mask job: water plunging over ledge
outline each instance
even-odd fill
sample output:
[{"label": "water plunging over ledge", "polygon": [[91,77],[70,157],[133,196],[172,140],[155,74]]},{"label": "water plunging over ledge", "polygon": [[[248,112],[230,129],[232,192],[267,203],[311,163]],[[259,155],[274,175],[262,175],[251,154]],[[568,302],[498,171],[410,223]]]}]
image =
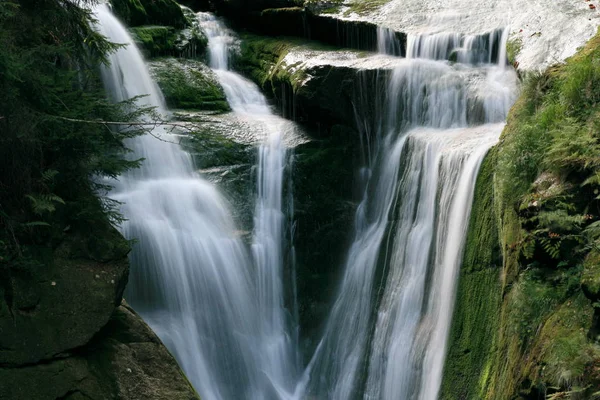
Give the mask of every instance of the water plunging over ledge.
[{"label": "water plunging over ledge", "polygon": [[[499,37],[498,54],[493,54],[493,41],[483,42],[470,37],[442,34],[431,37],[409,37],[408,58],[392,72],[384,99],[374,116],[359,113],[358,119],[369,121],[359,126],[371,126],[371,139],[376,143],[369,159],[373,160],[365,175],[370,178],[355,218],[355,236],[348,255],[344,276],[323,337],[305,374],[305,391],[318,398],[337,399],[436,399],[441,382],[447,340],[453,309],[457,272],[460,265],[476,177],[481,162],[488,149],[497,141],[509,109],[516,97],[516,73],[506,68],[506,30]],[[453,52],[457,54],[457,65],[444,60]],[[384,51],[394,46],[383,42],[379,47]],[[380,39],[390,41],[389,35],[381,35]]]},{"label": "water plunging over ledge", "polygon": [[[135,158],[145,157],[142,167],[120,177],[110,196],[123,203],[121,211],[127,219],[120,227],[124,237],[137,240],[130,257],[131,271],[126,298],[156,332],[176,358],[202,397],[208,399],[281,399],[295,384],[295,356],[294,336],[288,332],[289,319],[283,307],[281,274],[283,245],[281,237],[283,226],[282,199],[282,177],[285,159],[280,130],[260,150],[259,183],[255,222],[255,238],[251,254],[239,238],[225,200],[215,187],[196,173],[190,156],[177,145],[157,140],[148,134],[127,142]],[[115,102],[146,94],[138,101],[138,105],[155,107],[163,116],[167,112],[161,93],[149,75],[146,65],[126,29],[112,14],[106,5],[99,5],[94,9],[98,22],[97,29],[111,41],[128,45],[110,55],[110,67],[104,68],[102,74],[107,90]],[[227,71],[219,71],[234,111],[253,113],[270,113],[262,94],[246,80]],[[166,140],[174,138],[159,125],[152,133]]]},{"label": "water plunging over ledge", "polygon": [[[235,36],[212,14],[198,13],[198,19],[208,37],[211,64],[236,115],[262,125],[266,135],[258,150],[257,183],[253,238],[250,248],[238,237],[227,203],[215,187],[195,172],[191,157],[178,146],[144,135],[127,143],[136,158],[145,157],[142,167],[119,178],[110,196],[123,203],[121,211],[127,219],[120,228],[126,237],[138,239],[131,256],[131,277],[125,296],[171,350],[203,399],[298,399],[308,397],[320,399],[436,399],[439,392],[454,301],[457,272],[460,265],[477,171],[485,153],[497,140],[516,93],[516,74],[505,66],[506,30],[479,36],[443,34],[408,37],[408,58],[399,60],[390,75],[386,93],[378,99],[377,115],[370,115],[357,104],[357,118],[370,128],[370,164],[363,170],[368,182],[356,213],[354,238],[348,253],[344,275],[321,341],[302,375],[294,305],[285,304],[285,294],[294,283],[285,281],[286,262],[284,177],[289,155],[283,142],[291,124],[274,115],[257,86],[229,69],[228,53]],[[110,56],[111,65],[101,72],[111,99],[118,101],[148,94],[138,100],[139,105],[156,107],[158,113],[168,114],[161,95],[129,35],[104,4],[95,7],[99,30],[113,42],[128,44]],[[393,54],[398,51],[392,34],[380,31],[380,51]],[[153,133],[167,140],[172,136],[159,126]]]}]

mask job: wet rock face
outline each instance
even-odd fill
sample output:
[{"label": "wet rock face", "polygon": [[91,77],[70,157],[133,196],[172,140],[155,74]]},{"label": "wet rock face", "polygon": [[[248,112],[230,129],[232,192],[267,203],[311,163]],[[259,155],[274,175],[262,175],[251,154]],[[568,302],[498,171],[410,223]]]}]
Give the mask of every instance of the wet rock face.
[{"label": "wet rock face", "polygon": [[34,269],[9,269],[0,290],[0,365],[12,366],[35,363],[57,357],[69,350],[86,344],[108,321],[115,307],[119,304],[128,276],[128,265],[126,257],[129,247],[127,242],[111,227],[106,238],[93,237],[82,240],[74,235],[68,239],[55,251],[55,255],[51,261]]},{"label": "wet rock face", "polygon": [[159,25],[171,26],[177,28],[183,28],[189,24],[179,4],[173,0],[111,0],[114,12],[119,18],[129,26],[137,26],[154,24]]},{"label": "wet rock face", "polygon": [[105,327],[97,334],[89,344],[72,352],[66,357],[35,365],[29,365],[16,368],[0,367],[0,382],[11,382],[10,385],[0,385],[0,399],[23,400],[84,399],[102,400],[109,399],[137,400],[148,399],[171,400],[199,400],[199,397],[185,377],[176,362],[158,338],[133,310],[122,304],[116,310]]},{"label": "wet rock face", "polygon": [[330,138],[302,144],[294,149],[294,161],[293,182],[294,198],[295,244],[300,323],[302,344],[306,354],[312,354],[316,345],[334,299],[343,270],[346,250],[352,238],[354,216],[358,197],[353,193],[356,167],[358,160],[358,148],[352,139],[358,134],[347,126],[336,125]]}]

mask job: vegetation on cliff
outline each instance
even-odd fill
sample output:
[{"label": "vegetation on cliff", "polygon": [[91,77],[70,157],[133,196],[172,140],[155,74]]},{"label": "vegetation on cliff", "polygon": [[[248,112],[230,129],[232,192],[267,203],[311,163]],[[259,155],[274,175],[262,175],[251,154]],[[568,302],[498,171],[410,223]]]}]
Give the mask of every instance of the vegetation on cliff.
[{"label": "vegetation on cliff", "polygon": [[110,43],[93,29],[94,19],[86,1],[58,0],[0,1],[0,151],[0,398],[36,400],[62,398],[119,399],[199,399],[196,393],[162,343],[133,311],[120,306],[129,271],[127,259],[130,245],[111,224],[120,220],[115,203],[104,196],[109,188],[104,177],[114,178],[139,164],[140,160],[132,160],[123,141],[144,132],[143,125],[131,124],[153,111],[136,107],[133,99],[120,104],[110,104],[99,79],[99,68],[119,45]]},{"label": "vegetation on cliff", "polygon": [[[600,348],[598,340],[600,305],[598,255],[600,251],[600,138],[598,129],[600,122],[600,36],[596,36],[584,49],[565,63],[529,77],[520,98],[512,109],[500,143],[488,156],[479,178],[465,258],[462,270],[442,398],[473,398],[506,399],[518,396],[525,398],[590,398],[600,395]],[[479,268],[473,269],[472,255],[476,250]],[[464,297],[479,292],[476,300],[466,301]],[[481,251],[481,240],[486,240],[486,251]]]},{"label": "vegetation on cliff", "polygon": [[0,62],[2,97],[0,101],[0,180],[0,272],[3,284],[10,269],[36,264],[40,250],[54,248],[65,236],[80,230],[88,231],[90,226],[102,225],[106,218],[118,218],[109,199],[96,197],[107,188],[96,176],[116,177],[139,162],[125,159],[128,149],[123,145],[123,140],[141,133],[139,129],[111,129],[95,121],[130,121],[146,111],[133,108],[131,102],[114,105],[107,100],[98,76],[98,66],[106,61],[106,54],[116,48],[91,28],[91,12],[73,1],[39,0],[40,1],[1,2],[0,7]]}]

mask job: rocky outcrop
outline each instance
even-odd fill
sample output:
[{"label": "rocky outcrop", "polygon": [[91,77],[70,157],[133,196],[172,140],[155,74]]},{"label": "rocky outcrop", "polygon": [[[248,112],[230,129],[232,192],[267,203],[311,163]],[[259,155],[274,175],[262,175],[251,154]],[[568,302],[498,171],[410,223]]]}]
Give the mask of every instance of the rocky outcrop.
[{"label": "rocky outcrop", "polygon": [[297,286],[302,344],[305,354],[313,354],[337,291],[345,260],[347,250],[352,238],[354,216],[359,196],[354,192],[356,167],[360,162],[360,147],[356,142],[357,133],[352,129],[343,125],[336,125],[331,128],[331,137],[298,145],[294,150],[294,166],[292,179],[294,187],[294,217],[295,225],[294,240],[296,260]]},{"label": "rocky outcrop", "polygon": [[123,400],[199,400],[198,396],[180,369],[176,362],[158,338],[133,310],[124,304],[115,310],[108,323],[89,343],[82,347],[70,351],[61,357],[38,364],[25,365],[18,367],[0,367],[0,399],[17,400],[91,399],[96,400],[118,399]]},{"label": "rocky outcrop", "polygon": [[207,45],[207,39],[205,35],[197,29],[188,28],[183,30],[176,30],[175,28],[167,26],[141,26],[132,28],[131,27],[130,31],[136,44],[144,54],[146,58],[166,56],[193,58],[200,57],[204,55]]},{"label": "rocky outcrop", "polygon": [[394,66],[402,61],[398,58],[355,51],[339,50],[314,42],[301,42],[288,39],[277,39],[246,34],[242,39],[240,56],[236,63],[236,68],[255,82],[281,105],[293,105],[295,120],[318,128],[322,134],[328,135],[330,126],[343,125],[355,130],[355,115],[356,107],[374,108],[377,101],[364,102],[359,94],[364,93],[375,96],[379,93],[378,88],[383,86]]},{"label": "rocky outcrop", "polygon": [[0,365],[16,366],[41,362],[60,356],[67,351],[84,345],[107,323],[116,306],[120,303],[128,275],[128,267],[126,256],[129,250],[128,244],[111,226],[104,231],[88,240],[74,234],[68,236],[45,264],[29,269],[7,269],[6,278],[0,288],[4,301],[0,302]]},{"label": "rocky outcrop", "polygon": [[168,106],[175,109],[229,111],[230,108],[224,93],[213,71],[201,62],[192,60],[166,58],[150,61],[149,66],[152,74],[162,91]]},{"label": "rocky outcrop", "polygon": [[200,27],[195,15],[193,11],[186,7],[179,7],[184,19],[184,23],[181,27],[179,23],[172,25],[146,25],[134,26],[130,28],[130,32],[139,49],[143,52],[146,58],[166,56],[174,57],[195,58],[199,58],[204,57],[208,43],[208,39]]},{"label": "rocky outcrop", "polygon": [[[259,1],[237,0],[213,0],[208,3],[195,5],[196,9],[215,10],[228,18],[241,29],[250,31],[257,34],[279,36],[292,36],[308,40],[315,40],[335,46],[368,51],[376,51],[378,47],[378,25],[370,21],[342,18],[328,13],[332,6],[337,7],[340,2],[315,2],[300,0],[263,0]],[[400,45],[397,50],[398,55],[405,54],[406,42],[406,35],[401,32],[394,32]],[[361,0],[357,4],[365,1]]]},{"label": "rocky outcrop", "polygon": [[37,257],[38,262],[25,267],[3,269],[0,291],[0,400],[106,399],[199,399],[172,356],[148,326],[129,308],[121,302],[129,271],[127,256],[130,244],[107,222],[96,224],[92,232],[65,232],[64,238],[54,251],[49,250]]}]

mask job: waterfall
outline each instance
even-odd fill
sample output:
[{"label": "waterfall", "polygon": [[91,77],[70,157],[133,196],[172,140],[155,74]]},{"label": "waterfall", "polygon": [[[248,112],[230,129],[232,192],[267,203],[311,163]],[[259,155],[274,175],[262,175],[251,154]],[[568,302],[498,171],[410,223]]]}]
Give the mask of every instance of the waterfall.
[{"label": "waterfall", "polygon": [[[113,183],[112,198],[122,203],[121,211],[127,220],[119,227],[126,237],[138,240],[131,254],[131,272],[126,297],[170,349],[203,399],[296,399],[311,396],[321,399],[436,399],[441,382],[455,294],[477,171],[485,154],[497,140],[516,92],[516,74],[505,66],[507,29],[480,35],[441,34],[408,36],[407,54],[390,73],[386,94],[378,97],[375,116],[357,106],[358,129],[365,131],[368,164],[361,170],[365,183],[363,197],[356,211],[354,237],[347,256],[342,280],[321,340],[302,376],[298,349],[296,304],[289,304],[289,289],[294,297],[293,249],[284,239],[292,229],[285,211],[292,208],[291,187],[284,191],[284,176],[290,162],[284,139],[295,126],[275,115],[256,85],[229,69],[229,53],[236,40],[232,32],[211,14],[199,13],[197,19],[209,38],[210,65],[222,85],[236,117],[265,133],[258,150],[253,238],[249,247],[238,237],[227,203],[217,189],[196,172],[191,157],[176,144],[177,136],[160,126],[128,143],[134,158],[145,158],[141,168],[127,173]],[[138,96],[137,105],[153,107],[167,119],[168,112],[161,94],[125,28],[104,5],[96,5],[97,29],[113,42],[126,44],[110,56],[110,65],[101,71],[107,91],[115,102]],[[392,30],[381,29],[378,34],[381,53],[399,54],[401,50]]]},{"label": "waterfall", "polygon": [[[210,66],[216,74],[223,88],[234,113],[261,125],[267,135],[258,150],[257,189],[252,250],[256,270],[257,300],[261,313],[259,320],[263,341],[261,369],[267,374],[278,392],[280,398],[288,398],[294,389],[298,374],[299,360],[297,338],[294,333],[297,322],[294,317],[295,313],[288,312],[285,305],[284,284],[284,243],[286,218],[284,213],[283,182],[288,156],[284,143],[284,136],[287,131],[295,129],[294,125],[273,113],[264,96],[255,84],[229,69],[229,53],[235,40],[232,32],[218,19],[210,13],[198,13],[197,17],[208,38]],[[294,287],[293,282],[287,282],[287,287]]]},{"label": "waterfall", "polygon": [[[370,134],[380,142],[368,168],[370,179],[356,214],[354,240],[349,250],[343,279],[322,339],[306,373],[305,389],[309,394],[343,400],[363,397],[367,399],[436,399],[441,382],[447,340],[453,309],[456,282],[461,261],[477,171],[488,149],[497,141],[509,108],[516,97],[516,73],[505,68],[506,29],[500,35],[492,33],[478,37],[444,34],[408,38],[407,58],[392,71],[380,115],[370,116],[375,132]],[[387,52],[389,36],[382,35],[381,51]],[[456,52],[458,64],[446,62]]]},{"label": "waterfall", "polygon": [[[295,383],[294,342],[288,330],[289,319],[283,307],[282,282],[282,234],[284,218],[282,208],[282,175],[286,160],[280,132],[269,136],[267,143],[260,148],[259,183],[256,211],[254,239],[251,252],[236,234],[236,230],[225,200],[215,187],[195,172],[191,157],[176,144],[176,136],[159,126],[150,133],[127,142],[135,158],[144,158],[142,167],[121,177],[113,185],[112,198],[122,202],[121,212],[128,219],[119,227],[126,238],[137,240],[130,257],[131,265],[130,281],[125,295],[128,301],[144,318],[174,355],[202,397],[209,399],[283,399]],[[127,45],[110,55],[110,65],[101,71],[109,95],[116,102],[143,95],[137,102],[139,106],[151,106],[166,117],[167,111],[160,91],[151,78],[143,59],[123,25],[114,17],[106,5],[100,4],[93,10],[98,20],[97,29],[111,41]],[[264,98],[251,83],[223,69],[219,74],[233,109],[241,113],[271,115]],[[211,41],[212,54],[219,54],[219,45]],[[212,59],[219,67],[223,61],[216,56]]]}]

